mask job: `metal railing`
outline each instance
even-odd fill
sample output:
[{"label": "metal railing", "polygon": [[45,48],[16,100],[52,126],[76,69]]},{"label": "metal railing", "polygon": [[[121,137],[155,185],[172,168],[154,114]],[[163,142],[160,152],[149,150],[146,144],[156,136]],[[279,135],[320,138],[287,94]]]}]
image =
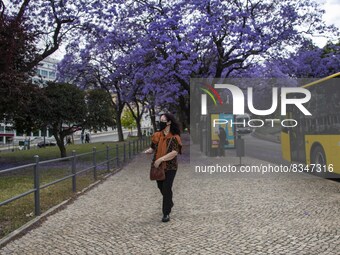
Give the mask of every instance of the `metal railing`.
[{"label": "metal railing", "polygon": [[[34,155],[35,163],[28,164],[3,170],[0,171],[0,174],[8,173],[29,168],[33,168],[34,183],[33,188],[25,192],[1,202],[0,203],[0,207],[33,193],[34,193],[34,199],[35,215],[38,216],[41,214],[40,199],[40,191],[45,188],[66,180],[72,178],[72,191],[75,193],[77,189],[77,176],[92,170],[94,180],[97,180],[98,171],[106,169],[106,172],[110,172],[113,167],[117,168],[142,150],[150,144],[150,137],[144,137],[140,139],[122,143],[122,155],[119,154],[119,146],[117,143],[115,147],[106,146],[106,150],[98,151],[94,146],[92,152],[77,154],[75,150],[72,151],[72,156],[44,161],[40,161],[39,155]],[[53,163],[59,163],[61,162],[66,163],[63,167],[71,166],[71,173],[61,178],[45,184],[41,185],[40,174],[40,169],[43,165],[47,165]],[[92,156],[92,160],[91,164],[85,164],[85,168],[81,169],[78,168],[78,158]],[[98,154],[105,153],[105,159],[100,162],[98,160]],[[114,152],[114,156],[110,155]]]}]

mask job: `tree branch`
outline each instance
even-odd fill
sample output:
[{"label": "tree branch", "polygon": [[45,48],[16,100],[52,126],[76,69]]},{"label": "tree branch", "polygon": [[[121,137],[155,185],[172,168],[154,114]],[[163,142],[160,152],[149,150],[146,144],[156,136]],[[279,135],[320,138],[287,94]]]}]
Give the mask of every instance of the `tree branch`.
[{"label": "tree branch", "polygon": [[21,19],[22,20],[24,13],[26,9],[29,4],[30,0],[24,0],[24,2],[23,2],[17,15],[15,20],[20,23]]}]

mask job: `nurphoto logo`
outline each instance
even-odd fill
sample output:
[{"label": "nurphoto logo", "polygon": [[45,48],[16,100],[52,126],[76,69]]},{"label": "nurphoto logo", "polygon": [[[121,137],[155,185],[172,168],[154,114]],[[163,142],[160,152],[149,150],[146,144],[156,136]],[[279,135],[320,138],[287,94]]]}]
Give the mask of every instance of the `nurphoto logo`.
[{"label": "nurphoto logo", "polygon": [[[294,87],[295,88],[282,87],[280,96],[281,102],[281,115],[286,117],[287,109],[287,105],[294,105],[306,116],[311,116],[312,114],[305,108],[303,104],[308,102],[311,98],[311,94],[310,91],[304,88],[300,88]],[[243,91],[237,86],[229,84],[215,84],[215,89],[226,89],[231,92],[233,100],[233,115],[245,115],[245,97]],[[278,95],[279,87],[272,87],[272,104],[269,109],[261,110],[255,108],[253,101],[253,87],[247,87],[247,105],[250,112],[255,115],[260,116],[266,116],[275,112],[278,107]],[[201,88],[206,94],[201,94],[201,115],[207,115],[207,94],[213,99],[215,105],[216,105],[215,94],[221,106],[223,102],[220,95],[212,86],[208,86],[209,90]],[[273,127],[275,121],[280,121],[279,119],[250,119],[247,124],[251,127],[260,127],[264,125],[264,122],[271,122]],[[213,119],[213,126],[224,124],[227,124],[230,120],[232,125],[246,125],[245,120],[240,123],[233,122],[232,120],[222,119]],[[294,119],[283,119],[280,124],[285,127],[294,127],[299,123]],[[299,94],[304,95],[304,97],[294,98],[286,98],[290,94]]]}]

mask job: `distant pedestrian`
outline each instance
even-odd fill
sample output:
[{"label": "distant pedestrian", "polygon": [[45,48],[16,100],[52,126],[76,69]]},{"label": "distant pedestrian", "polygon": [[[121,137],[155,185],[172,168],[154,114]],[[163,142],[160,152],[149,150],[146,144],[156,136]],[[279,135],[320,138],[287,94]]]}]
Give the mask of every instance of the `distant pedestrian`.
[{"label": "distant pedestrian", "polygon": [[218,138],[219,136],[219,143],[218,152],[218,156],[225,156],[225,148],[227,136],[226,137],[226,132],[224,128],[220,126],[219,129]]},{"label": "distant pedestrian", "polygon": [[26,139],[24,141],[24,150],[27,150],[28,149],[29,141],[30,140]]},{"label": "distant pedestrian", "polygon": [[89,133],[86,133],[85,138],[85,143],[89,143],[90,141],[90,137]]}]

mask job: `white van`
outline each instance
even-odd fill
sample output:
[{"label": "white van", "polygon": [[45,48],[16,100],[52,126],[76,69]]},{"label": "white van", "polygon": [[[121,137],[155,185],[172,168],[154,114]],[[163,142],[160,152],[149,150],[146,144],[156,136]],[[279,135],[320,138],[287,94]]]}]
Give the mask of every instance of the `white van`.
[{"label": "white van", "polygon": [[250,119],[250,115],[246,113],[242,115],[236,115],[235,117],[235,121],[236,131],[237,134],[248,134],[252,132],[253,130],[252,128],[248,126],[248,122]]}]

